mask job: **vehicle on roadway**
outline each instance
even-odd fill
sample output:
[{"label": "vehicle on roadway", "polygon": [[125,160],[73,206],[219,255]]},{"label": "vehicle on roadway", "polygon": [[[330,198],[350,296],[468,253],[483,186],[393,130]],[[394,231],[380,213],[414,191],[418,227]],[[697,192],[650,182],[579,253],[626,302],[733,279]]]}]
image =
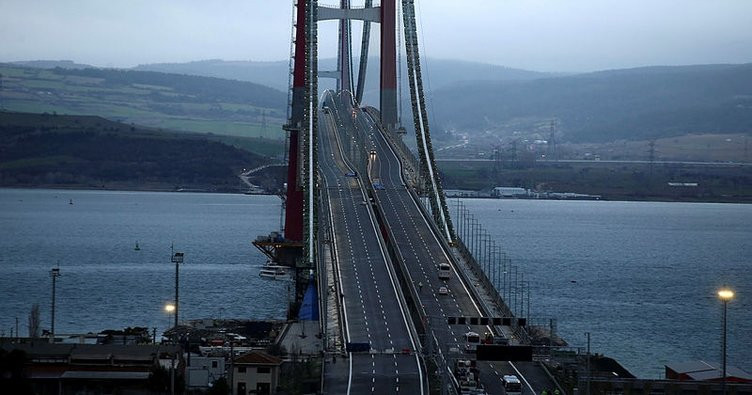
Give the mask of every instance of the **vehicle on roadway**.
[{"label": "vehicle on roadway", "polygon": [[444,286],[440,286],[442,287],[439,287],[438,292],[439,295],[448,295],[448,288]]},{"label": "vehicle on roadway", "polygon": [[348,177],[357,177],[357,171],[352,171],[345,173],[345,176]]},{"label": "vehicle on roadway", "polygon": [[477,346],[481,343],[481,338],[479,334],[471,331],[464,334],[465,342],[465,352],[473,353],[477,351]]},{"label": "vehicle on roadway", "polygon": [[504,375],[502,378],[502,382],[504,386],[506,394],[522,394],[522,386],[521,382],[516,375]]},{"label": "vehicle on roadway", "polygon": [[472,360],[458,359],[455,363],[453,374],[455,387],[458,393],[462,395],[476,395],[487,394],[479,380],[480,370],[476,367],[476,362]]},{"label": "vehicle on roadway", "polygon": [[484,344],[509,345],[509,340],[503,336],[496,336],[489,332],[486,332],[484,341],[481,342]]},{"label": "vehicle on roadway", "polygon": [[447,280],[450,278],[451,274],[451,266],[447,263],[440,263],[438,266],[438,277],[443,280]]}]

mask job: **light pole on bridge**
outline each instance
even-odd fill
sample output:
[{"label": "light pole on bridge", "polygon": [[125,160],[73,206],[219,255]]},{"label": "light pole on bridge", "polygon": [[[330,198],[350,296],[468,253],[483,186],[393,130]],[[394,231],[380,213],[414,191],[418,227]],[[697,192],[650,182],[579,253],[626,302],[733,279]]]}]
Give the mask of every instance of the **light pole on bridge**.
[{"label": "light pole on bridge", "polygon": [[50,269],[50,275],[52,279],[52,288],[51,311],[51,342],[54,343],[55,341],[55,318],[56,296],[56,278],[61,276],[59,267]]},{"label": "light pole on bridge", "polygon": [[727,361],[727,303],[732,300],[734,296],[734,291],[725,287],[717,292],[718,296],[723,303],[722,328],[722,391],[724,395],[726,394]]}]

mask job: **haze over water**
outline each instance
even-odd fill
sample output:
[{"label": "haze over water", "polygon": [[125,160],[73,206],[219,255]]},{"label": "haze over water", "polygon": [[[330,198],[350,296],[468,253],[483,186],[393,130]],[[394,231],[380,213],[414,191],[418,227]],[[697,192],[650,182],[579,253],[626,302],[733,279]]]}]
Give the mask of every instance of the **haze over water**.
[{"label": "haze over water", "polygon": [[[532,316],[557,318],[559,332],[572,346],[584,346],[584,332],[591,331],[593,351],[613,356],[639,377],[658,378],[666,362],[699,359],[716,362],[719,358],[721,305],[714,293],[723,282],[734,286],[738,298],[729,304],[729,363],[752,372],[750,335],[752,331],[752,279],[749,256],[752,251],[752,205],[630,202],[572,202],[516,200],[464,200],[532,284]],[[42,328],[49,328],[51,282],[48,271],[59,261],[62,274],[57,283],[56,332],[90,332],[134,326],[157,327],[160,332],[171,322],[162,307],[174,297],[174,265],[170,263],[170,242],[187,255],[180,269],[180,318],[232,317],[254,319],[284,319],[287,290],[285,283],[259,279],[258,270],[266,259],[250,244],[251,239],[279,228],[279,201],[278,197],[212,194],[0,189],[0,331],[8,335],[18,316],[22,336],[27,333],[26,318],[32,303],[40,303]],[[141,251],[133,251],[137,240]]]}]

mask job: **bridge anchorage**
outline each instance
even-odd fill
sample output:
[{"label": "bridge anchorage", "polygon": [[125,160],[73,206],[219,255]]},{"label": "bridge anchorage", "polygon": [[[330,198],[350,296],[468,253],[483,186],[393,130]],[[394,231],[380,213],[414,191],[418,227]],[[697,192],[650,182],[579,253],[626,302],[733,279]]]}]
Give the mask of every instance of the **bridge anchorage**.
[{"label": "bridge anchorage", "polygon": [[[404,392],[427,393],[432,386],[460,391],[453,371],[460,362],[473,357],[456,355],[452,350],[465,349],[466,333],[488,334],[493,338],[503,338],[512,346],[525,346],[524,321],[516,320],[497,294],[480,290],[490,282],[477,273],[478,267],[455,232],[444,195],[432,147],[422,79],[413,0],[381,0],[377,6],[366,0],[363,7],[352,8],[349,0],[341,0],[338,8],[319,6],[317,0],[298,0],[294,5],[289,118],[285,128],[288,143],[287,178],[281,231],[257,238],[253,243],[275,263],[295,268],[296,291],[289,318],[318,321],[322,352],[347,358],[323,363],[324,393]],[[398,33],[403,34],[408,80],[418,154],[416,158],[403,142],[397,101]],[[380,95],[378,108],[362,104],[372,23],[380,24]],[[339,22],[337,70],[319,72],[317,58],[318,22]],[[351,23],[364,23],[357,79],[353,77]],[[337,79],[337,89],[318,92],[318,77]],[[447,324],[448,317],[482,317],[459,324]],[[508,374],[517,368],[511,366],[495,368]],[[500,351],[490,346],[484,353],[496,356]],[[496,378],[489,390],[495,393]],[[486,381],[494,378],[485,372]]]}]

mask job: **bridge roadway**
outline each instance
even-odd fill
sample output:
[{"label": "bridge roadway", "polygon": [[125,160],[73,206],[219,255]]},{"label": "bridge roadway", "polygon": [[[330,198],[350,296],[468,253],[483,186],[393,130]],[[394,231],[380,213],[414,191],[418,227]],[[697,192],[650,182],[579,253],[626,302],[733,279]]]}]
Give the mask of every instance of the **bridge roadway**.
[{"label": "bridge roadway", "polygon": [[[381,133],[376,122],[366,113],[358,112],[357,126],[371,131],[376,157],[371,177],[379,178],[384,188],[375,190],[377,203],[381,207],[401,258],[407,267],[414,285],[421,284],[418,293],[420,301],[428,315],[429,324],[448,360],[470,357],[462,354],[464,349],[464,333],[472,331],[482,335],[491,329],[483,326],[450,326],[447,322],[447,316],[483,316],[482,310],[473,298],[467,284],[457,275],[457,269],[415,200],[403,182],[400,161]],[[503,394],[501,375],[512,374],[519,376],[529,392],[537,393],[546,388],[553,388],[553,384],[541,369],[531,363],[491,362],[477,362],[481,372],[481,381],[488,393]],[[451,278],[445,281],[438,278],[437,265],[441,262],[450,263],[453,267]],[[448,295],[439,295],[438,288],[445,285],[449,290]]]},{"label": "bridge roadway", "polygon": [[338,113],[334,112],[320,116],[319,168],[328,198],[332,227],[334,252],[340,281],[346,341],[354,343],[368,343],[373,351],[369,353],[349,353],[349,359],[327,365],[324,387],[327,393],[351,393],[355,394],[376,393],[398,393],[423,394],[425,390],[420,360],[416,353],[403,354],[402,349],[415,350],[416,345],[400,300],[393,271],[378,232],[373,213],[358,177],[345,176],[352,170],[345,161],[340,146],[337,125],[340,121]]}]

